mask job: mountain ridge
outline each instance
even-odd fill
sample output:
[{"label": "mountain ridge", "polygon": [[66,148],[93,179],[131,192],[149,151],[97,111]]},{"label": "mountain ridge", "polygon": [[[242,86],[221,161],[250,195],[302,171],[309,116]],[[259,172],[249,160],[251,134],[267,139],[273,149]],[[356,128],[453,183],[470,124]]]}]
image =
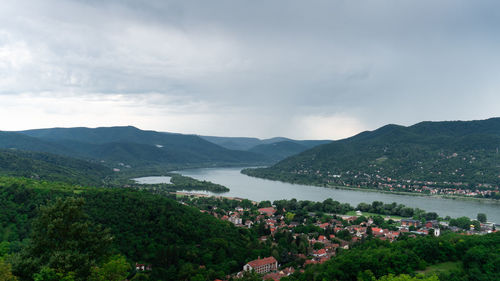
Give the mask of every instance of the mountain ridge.
[{"label": "mountain ridge", "polygon": [[270,167],[244,171],[249,175],[298,183],[326,185],[361,186],[373,188],[397,189],[407,181],[420,185],[421,190],[425,185],[417,182],[431,182],[432,186],[445,187],[455,185],[464,188],[484,188],[484,186],[492,186],[497,188],[500,184],[500,156],[497,151],[500,146],[500,118],[491,118],[485,120],[463,121],[421,122],[411,126],[387,125],[372,131],[366,131],[351,137],[315,147],[285,159]]},{"label": "mountain ridge", "polygon": [[227,149],[207,141],[195,135],[188,135],[142,130],[132,126],[119,126],[115,127],[108,127],[88,128],[84,127],[35,129],[16,132],[7,132],[3,135],[10,137],[9,141],[3,141],[0,135],[0,148],[15,148],[23,150],[33,150],[41,152],[47,152],[87,160],[100,161],[105,165],[112,167],[122,166],[136,168],[142,168],[146,166],[163,166],[167,169],[173,169],[192,166],[223,165],[237,165],[269,163],[269,159],[262,155],[245,151],[236,151]]}]

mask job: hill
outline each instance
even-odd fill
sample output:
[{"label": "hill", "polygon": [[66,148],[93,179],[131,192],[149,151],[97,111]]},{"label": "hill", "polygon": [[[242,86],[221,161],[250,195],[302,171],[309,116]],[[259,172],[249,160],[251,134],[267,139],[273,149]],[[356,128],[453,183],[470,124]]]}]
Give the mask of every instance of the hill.
[{"label": "hill", "polygon": [[248,151],[261,154],[268,159],[274,162],[281,160],[289,156],[299,153],[312,147],[331,142],[328,140],[295,140],[282,137],[278,137],[265,139],[238,137],[224,137],[204,136],[200,136],[201,138],[226,148],[236,150]]},{"label": "hill", "polygon": [[237,150],[247,150],[257,145],[261,144],[261,140],[257,138],[243,137],[228,137],[206,136],[200,136],[201,138],[218,145],[224,147],[228,149]]},{"label": "hill", "polygon": [[273,160],[278,161],[290,156],[297,154],[304,151],[309,148],[296,142],[288,141],[283,141],[267,144],[261,144],[256,146],[249,149],[250,152],[259,153],[267,156]]},{"label": "hill", "polygon": [[[18,138],[25,137],[33,142],[37,141],[37,151],[51,152],[77,158],[97,160],[110,167],[116,168],[127,167],[131,169],[158,166],[168,169],[172,169],[184,167],[191,167],[221,165],[240,165],[265,163],[269,161],[262,155],[244,151],[236,151],[224,148],[203,139],[197,136],[142,130],[129,126],[124,127],[78,128],[58,128],[29,130],[11,134]],[[13,142],[9,142],[7,147],[0,142],[0,147],[8,148],[12,147],[20,149],[30,150],[29,146],[20,146]]]},{"label": "hill", "polygon": [[67,182],[75,184],[88,185],[103,185],[106,178],[110,176],[112,172],[109,168],[86,161],[59,156],[46,153],[33,152],[10,150],[0,150],[0,175],[5,176],[14,176],[55,181]]},{"label": "hill", "polygon": [[[113,237],[112,244],[114,252],[124,255],[130,263],[140,262],[152,265],[151,280],[186,280],[196,275],[203,280],[215,280],[240,269],[247,260],[255,258],[259,255],[270,254],[258,241],[257,236],[251,230],[238,228],[228,222],[223,221],[192,207],[185,206],[165,197],[122,188],[97,189],[23,179],[0,177],[0,234],[2,245],[2,251],[17,253],[31,233],[31,223],[38,211],[37,206],[43,205],[58,198],[76,197],[85,199],[84,209],[92,222],[108,228]],[[20,260],[18,266],[14,265],[14,272],[25,280],[32,280],[31,275],[39,269],[23,267],[24,260]]]},{"label": "hill", "polygon": [[43,140],[38,138],[29,136],[21,133],[13,132],[0,131],[0,148],[9,149],[27,150],[32,151],[45,152],[58,154],[62,154],[71,153],[66,149],[56,144],[49,142]]},{"label": "hill", "polygon": [[373,131],[364,132],[352,137],[316,147],[286,159],[269,168],[246,170],[249,175],[272,179],[309,184],[355,186],[428,193],[439,193],[443,190],[462,190],[472,195],[489,196],[488,190],[497,190],[500,183],[500,155],[498,151],[500,144],[500,117],[486,120],[470,121],[425,122],[408,127],[395,125],[388,125]]}]

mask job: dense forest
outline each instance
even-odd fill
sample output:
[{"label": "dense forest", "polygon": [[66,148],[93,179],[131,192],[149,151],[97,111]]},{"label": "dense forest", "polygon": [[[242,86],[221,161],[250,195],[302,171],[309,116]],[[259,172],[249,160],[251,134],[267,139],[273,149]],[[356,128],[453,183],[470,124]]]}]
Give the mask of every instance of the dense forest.
[{"label": "dense forest", "polygon": [[[96,227],[101,226],[106,229],[112,237],[109,253],[123,255],[131,265],[136,262],[150,264],[153,270],[149,275],[154,280],[189,280],[195,276],[200,280],[213,280],[240,269],[245,261],[269,254],[260,244],[251,230],[235,228],[231,223],[221,221],[194,208],[185,206],[163,196],[157,196],[150,193],[125,189],[107,189],[81,188],[65,184],[49,183],[26,179],[0,178],[0,235],[2,246],[2,254],[13,263],[13,272],[23,280],[33,280],[34,274],[41,274],[43,270],[52,269],[60,273],[70,274],[72,269],[46,267],[52,263],[36,260],[27,267],[23,255],[32,248],[31,242],[40,226],[31,224],[39,212],[39,207],[46,204],[53,205],[57,198],[78,198],[83,200],[82,209],[88,216],[90,222],[84,222]],[[80,276],[79,280],[85,280],[89,275]]]}]

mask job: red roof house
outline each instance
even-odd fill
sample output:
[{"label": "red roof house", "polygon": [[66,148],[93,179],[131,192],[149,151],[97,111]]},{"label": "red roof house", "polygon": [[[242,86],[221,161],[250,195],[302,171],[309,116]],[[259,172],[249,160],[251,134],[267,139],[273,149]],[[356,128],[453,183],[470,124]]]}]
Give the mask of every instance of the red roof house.
[{"label": "red roof house", "polygon": [[243,266],[243,270],[246,271],[252,271],[252,270],[259,274],[261,274],[276,270],[277,270],[277,260],[273,257],[272,256],[266,258],[254,260],[249,262]]}]

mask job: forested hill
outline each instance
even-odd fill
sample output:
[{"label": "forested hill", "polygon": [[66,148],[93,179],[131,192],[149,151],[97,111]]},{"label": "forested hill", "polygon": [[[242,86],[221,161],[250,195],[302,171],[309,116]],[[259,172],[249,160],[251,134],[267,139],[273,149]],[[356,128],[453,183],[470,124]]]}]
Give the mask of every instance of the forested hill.
[{"label": "forested hill", "polygon": [[13,132],[0,131],[0,148],[11,149],[27,150],[32,151],[45,152],[59,154],[71,153],[63,147],[53,143],[42,140],[38,138],[29,136],[21,133]]},{"label": "forested hill", "polygon": [[[74,260],[65,260],[64,258],[78,253],[73,243],[71,250],[59,252],[49,247],[40,250],[48,253],[35,253],[39,255],[50,255],[49,265],[29,252],[31,248],[26,246],[27,238],[33,237],[32,221],[39,213],[38,206],[53,202],[58,198],[76,197],[86,200],[83,206],[93,225],[98,224],[110,229],[112,253],[124,255],[130,264],[141,263],[150,264],[153,270],[150,274],[151,280],[192,280],[196,275],[198,280],[211,280],[224,278],[227,274],[240,270],[246,261],[270,254],[268,249],[259,243],[255,234],[249,229],[239,229],[230,223],[215,218],[192,207],[184,206],[170,199],[149,193],[120,188],[101,189],[76,187],[64,184],[21,179],[0,177],[0,241],[2,245],[0,256],[7,253],[20,254],[21,258],[13,260],[13,272],[24,280],[33,280],[33,274],[50,265],[55,269],[64,272],[72,271],[71,265],[78,267]],[[124,280],[123,279],[91,279],[94,280]],[[62,279],[35,279],[39,280],[64,280]],[[63,269],[56,267],[62,264]],[[72,219],[73,213],[68,217]]]},{"label": "forested hill", "polygon": [[83,185],[91,185],[100,186],[104,184],[107,177],[112,174],[112,170],[104,166],[85,161],[46,153],[0,149],[0,176],[14,176],[64,182]]},{"label": "forested hill", "polygon": [[125,127],[81,128],[63,128],[41,129],[16,132],[4,132],[0,137],[0,148],[13,148],[43,152],[49,152],[82,159],[97,160],[110,167],[125,169],[159,166],[166,168],[192,167],[212,165],[236,165],[268,163],[269,159],[262,155],[250,152],[229,150],[205,140],[197,136],[141,130],[130,126]]},{"label": "forested hill", "polygon": [[374,186],[396,186],[400,183],[427,182],[439,186],[470,186],[493,189],[500,184],[500,118],[494,118],[486,120],[470,121],[424,122],[408,127],[395,125],[388,125],[373,131],[364,132],[352,137],[316,147],[286,159],[269,168],[246,170],[247,174],[265,178],[312,184],[328,184]]}]

